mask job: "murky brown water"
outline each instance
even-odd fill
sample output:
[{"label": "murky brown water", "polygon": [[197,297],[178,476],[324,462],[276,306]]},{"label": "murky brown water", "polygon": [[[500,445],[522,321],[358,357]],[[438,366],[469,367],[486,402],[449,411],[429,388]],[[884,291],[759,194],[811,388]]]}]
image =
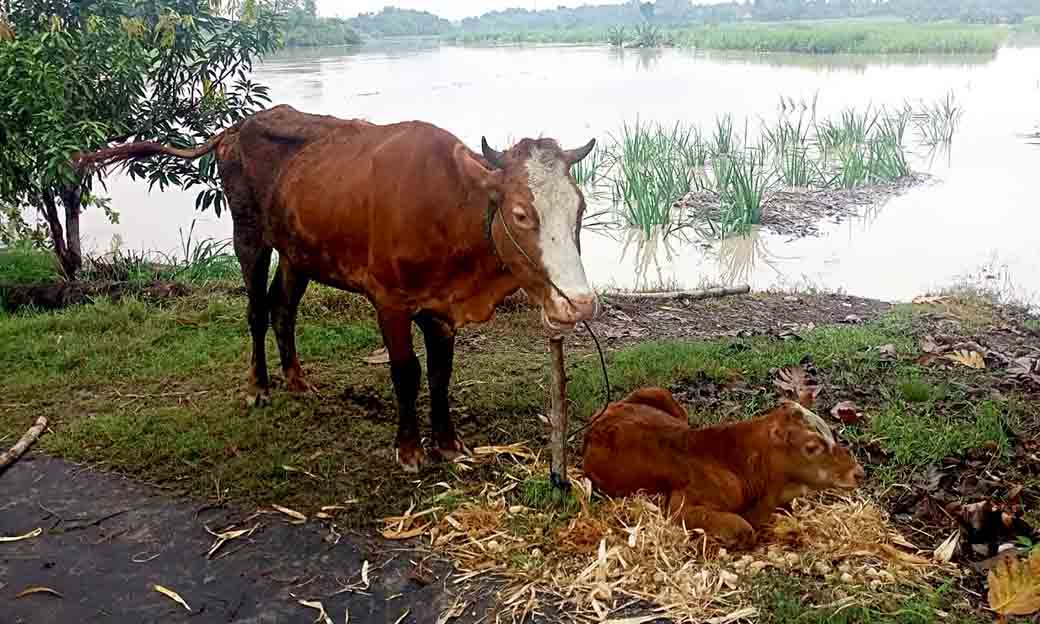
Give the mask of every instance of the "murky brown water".
[{"label": "murky brown water", "polygon": [[[1040,124],[1040,48],[1002,49],[994,58],[926,57],[910,60],[691,52],[676,50],[620,53],[603,47],[443,48],[418,46],[379,51],[318,50],[286,54],[257,66],[256,79],[270,86],[273,103],[287,103],[306,111],[387,122],[418,118],[443,126],[476,148],[482,134],[499,147],[520,136],[550,135],[569,145],[579,145],[594,136],[602,140],[635,117],[669,123],[679,119],[709,128],[716,115],[728,113],[753,125],[776,118],[779,95],[809,100],[819,91],[818,113],[825,117],[850,106],[898,105],[907,99],[933,101],[952,89],[966,110],[948,158],[915,160],[916,168],[930,172],[937,179],[894,199],[860,219],[823,228],[823,236],[792,241],[766,233],[715,245],[712,249],[672,242],[670,256],[663,246],[642,274],[632,247],[622,257],[622,243],[604,235],[584,233],[583,249],[587,273],[600,286],[628,287],[660,281],[691,287],[707,282],[748,282],[755,288],[813,286],[891,300],[903,300],[975,272],[983,265],[1002,269],[1019,298],[1040,293],[1040,204],[1039,200],[1040,149],[1017,136]],[[231,232],[230,217],[194,213],[194,192],[148,193],[146,183],[113,178],[108,185],[122,221],[113,227],[96,211],[85,216],[85,242],[95,250],[105,250],[116,232],[130,248],[176,252],[180,233],[197,217],[196,235],[226,238]]]}]

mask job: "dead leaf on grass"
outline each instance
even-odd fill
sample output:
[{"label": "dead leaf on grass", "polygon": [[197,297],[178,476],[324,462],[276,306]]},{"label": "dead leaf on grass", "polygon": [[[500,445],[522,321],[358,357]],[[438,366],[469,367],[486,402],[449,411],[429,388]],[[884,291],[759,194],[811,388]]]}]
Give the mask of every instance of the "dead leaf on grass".
[{"label": "dead leaf on grass", "polygon": [[0,536],[0,543],[7,543],[30,539],[40,536],[42,533],[42,528],[37,528],[23,535],[7,537]]},{"label": "dead leaf on grass", "polygon": [[831,411],[832,417],[846,425],[854,425],[862,423],[864,419],[863,413],[859,411],[856,405],[850,401],[842,401],[834,406]]},{"label": "dead leaf on grass", "polygon": [[821,389],[814,379],[810,376],[802,365],[794,365],[779,370],[773,383],[780,389],[783,397],[797,402],[807,409],[814,409],[815,400]]},{"label": "dead leaf on grass", "polygon": [[192,610],[184,600],[178,593],[161,585],[155,584],[152,586],[155,591],[164,595],[181,605],[190,613]]},{"label": "dead leaf on grass", "polygon": [[318,610],[319,614],[314,621],[314,624],[334,624],[328,615],[322,603],[318,601],[298,600],[298,603],[308,608]]},{"label": "dead leaf on grass", "polygon": [[369,572],[370,568],[370,564],[368,560],[364,560],[361,572],[362,581],[364,585],[364,589],[369,589],[370,585]]},{"label": "dead leaf on grass", "polygon": [[307,518],[306,515],[294,510],[275,504],[271,504],[272,508],[300,522],[306,522]]},{"label": "dead leaf on grass", "polygon": [[14,597],[18,599],[31,595],[41,593],[49,594],[59,598],[63,598],[62,594],[51,588],[42,586],[36,586],[32,587],[29,587],[23,590]]},{"label": "dead leaf on grass", "polygon": [[976,351],[957,350],[945,356],[947,359],[973,369],[985,369],[986,365],[982,354]]},{"label": "dead leaf on grass", "polygon": [[384,347],[374,351],[363,359],[364,362],[373,365],[382,365],[390,362],[390,358],[387,349]]},{"label": "dead leaf on grass", "polygon": [[1002,616],[1011,615],[1030,615],[1040,610],[1040,549],[1034,549],[1026,562],[1014,557],[1008,557],[1000,560],[988,574],[988,599],[990,608]]},{"label": "dead leaf on grass", "polygon": [[933,558],[940,563],[949,563],[952,559],[955,553],[961,537],[961,533],[958,529],[946,539],[940,546],[936,548],[933,554]]}]

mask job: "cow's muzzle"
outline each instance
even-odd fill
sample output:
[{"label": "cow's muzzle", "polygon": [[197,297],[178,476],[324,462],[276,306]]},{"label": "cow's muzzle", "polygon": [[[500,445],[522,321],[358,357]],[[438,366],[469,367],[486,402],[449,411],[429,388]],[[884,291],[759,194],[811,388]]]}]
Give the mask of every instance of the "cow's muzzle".
[{"label": "cow's muzzle", "polygon": [[598,314],[600,304],[597,296],[593,294],[578,296],[571,296],[566,299],[558,295],[551,295],[547,304],[542,306],[542,320],[547,329],[554,332],[571,331],[580,322],[590,320]]}]

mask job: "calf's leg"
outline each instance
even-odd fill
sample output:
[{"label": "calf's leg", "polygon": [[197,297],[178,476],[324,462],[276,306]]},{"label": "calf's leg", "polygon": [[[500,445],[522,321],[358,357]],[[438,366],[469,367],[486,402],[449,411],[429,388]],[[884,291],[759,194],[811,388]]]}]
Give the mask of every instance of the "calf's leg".
[{"label": "calf's leg", "polygon": [[294,270],[287,259],[280,255],[278,270],[271,286],[269,296],[272,323],[277,341],[281,363],[286,379],[288,389],[292,392],[304,392],[313,391],[314,387],[306,381],[297,354],[295,338],[296,321],[299,303],[306,291],[309,281],[308,277]]},{"label": "calf's leg", "polygon": [[436,454],[443,460],[452,461],[458,457],[469,453],[469,449],[457,435],[451,418],[449,392],[453,363],[455,334],[451,327],[439,320],[427,315],[421,315],[415,319],[423,333],[427,354],[427,373],[430,391],[432,435]]},{"label": "calf's leg", "polygon": [[269,315],[266,289],[272,248],[261,245],[258,236],[252,236],[252,231],[235,223],[234,246],[241,268],[248,295],[248,319],[252,340],[252,350],[250,378],[247,401],[251,406],[259,407],[270,403],[270,384],[266,360],[265,340],[269,322]]},{"label": "calf's leg", "polygon": [[396,441],[397,462],[408,473],[418,473],[425,459],[420,437],[416,412],[416,402],[421,381],[421,367],[412,347],[411,319],[409,314],[392,310],[380,309],[378,313],[378,320],[383,338],[390,360],[391,376],[398,408],[399,423]]},{"label": "calf's leg", "polygon": [[703,506],[685,504],[684,492],[679,491],[670,493],[668,507],[669,515],[675,522],[684,524],[687,529],[699,528],[718,540],[728,547],[739,549],[749,548],[755,544],[755,532],[751,525],[738,514],[717,511]]}]

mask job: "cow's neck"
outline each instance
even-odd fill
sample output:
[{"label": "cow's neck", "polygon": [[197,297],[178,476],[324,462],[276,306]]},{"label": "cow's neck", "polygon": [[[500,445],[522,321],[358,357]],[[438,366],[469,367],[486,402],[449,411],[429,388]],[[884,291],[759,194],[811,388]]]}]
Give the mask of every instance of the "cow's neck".
[{"label": "cow's neck", "polygon": [[487,322],[493,315],[496,307],[507,297],[521,288],[520,282],[508,268],[502,259],[490,235],[494,217],[496,210],[490,202],[486,208],[482,206],[480,210],[466,210],[466,235],[461,239],[469,242],[463,252],[475,270],[464,277],[464,283],[460,284],[458,301],[455,306],[455,325],[460,326],[471,323]]}]

